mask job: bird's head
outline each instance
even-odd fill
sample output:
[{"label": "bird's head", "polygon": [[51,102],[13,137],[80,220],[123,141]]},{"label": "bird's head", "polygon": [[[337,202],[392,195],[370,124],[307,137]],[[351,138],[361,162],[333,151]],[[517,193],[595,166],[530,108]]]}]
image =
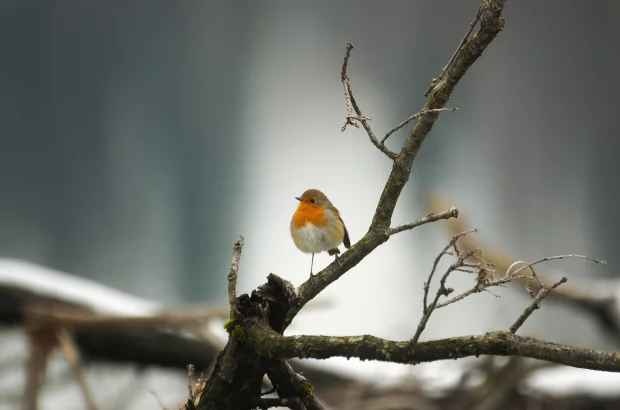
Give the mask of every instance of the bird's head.
[{"label": "bird's head", "polygon": [[330,202],[324,193],[317,189],[307,189],[300,197],[296,197],[297,200],[306,205],[319,207],[324,208],[331,206]]}]

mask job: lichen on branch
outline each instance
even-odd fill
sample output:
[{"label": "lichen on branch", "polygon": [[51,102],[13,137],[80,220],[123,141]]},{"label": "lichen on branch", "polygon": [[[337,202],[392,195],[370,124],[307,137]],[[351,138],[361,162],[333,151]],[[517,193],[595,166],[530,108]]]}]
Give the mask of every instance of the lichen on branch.
[{"label": "lichen on branch", "polygon": [[342,357],[398,363],[409,364],[484,355],[519,356],[543,360],[580,368],[617,372],[620,372],[620,354],[616,352],[602,352],[589,349],[543,341],[535,338],[519,336],[507,331],[490,332],[483,335],[464,336],[421,342],[413,345],[408,341],[393,341],[369,335],[353,336],[283,336],[264,328],[253,328],[248,340],[261,356],[271,358],[302,358],[325,359],[333,357]]}]

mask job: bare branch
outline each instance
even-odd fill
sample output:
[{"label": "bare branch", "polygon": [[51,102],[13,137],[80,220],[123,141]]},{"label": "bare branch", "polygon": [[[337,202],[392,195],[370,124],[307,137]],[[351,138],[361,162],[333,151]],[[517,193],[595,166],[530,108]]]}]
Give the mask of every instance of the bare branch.
[{"label": "bare branch", "polygon": [[[510,265],[511,266],[507,269],[506,276],[517,276],[520,272],[524,270],[545,262],[573,258],[585,259],[586,260],[598,264],[606,264],[606,261],[579,254],[565,254],[563,255],[559,255],[544,257],[535,261],[530,263],[526,263],[522,261],[517,261]],[[514,272],[511,272],[514,267],[519,263],[523,263],[526,265],[521,267]]]},{"label": "bare branch", "polygon": [[238,272],[239,270],[241,253],[244,241],[244,238],[241,236],[239,240],[235,241],[233,245],[233,253],[232,257],[230,270],[227,277],[228,281],[228,298],[230,306],[230,315],[231,319],[234,318],[235,305],[236,301],[236,285]]},{"label": "bare branch", "polygon": [[449,254],[449,251],[454,248],[457,241],[467,235],[476,232],[476,230],[468,230],[455,235],[453,237],[446,246],[437,256],[434,261],[433,265],[426,282],[424,284],[423,309],[423,314],[426,314],[428,310],[428,295],[431,283],[434,275],[439,263],[444,256]]},{"label": "bare branch", "polygon": [[[573,254],[567,254],[565,255],[561,255],[546,257],[542,258],[530,263],[523,261],[516,261],[511,264],[506,271],[505,277],[510,278],[519,279],[525,287],[531,297],[535,297],[545,286],[545,285],[538,276],[534,268],[538,264],[550,261],[554,261],[573,257],[587,260],[588,261],[599,264],[605,264],[605,261],[592,258],[588,256]],[[526,269],[530,272],[523,275],[521,272]],[[521,267],[513,271],[514,267],[521,265]]]},{"label": "bare branch", "polygon": [[[618,321],[617,308],[618,302],[614,291],[617,287],[617,283],[613,282],[612,288],[608,286],[590,290],[568,283],[558,288],[548,296],[548,299],[574,307],[583,311],[592,316],[605,331],[616,340],[620,340],[620,321]],[[468,248],[480,248],[484,250],[485,259],[500,271],[507,271],[515,259],[498,249],[484,245],[470,238],[463,244]],[[445,225],[452,233],[460,232],[468,226],[467,221],[461,217]],[[437,212],[449,205],[437,197],[431,209]],[[538,276],[544,286],[550,286],[554,283],[549,281],[544,273]]]},{"label": "bare branch", "polygon": [[457,295],[445,301],[438,304],[437,309],[441,308],[459,301],[473,294],[488,290],[488,288],[500,286],[504,285],[513,281],[513,278],[505,278],[494,281],[488,282],[482,282],[478,281],[472,288]]},{"label": "bare branch", "polygon": [[[348,125],[362,124],[372,144],[393,160],[392,169],[376,206],[376,210],[367,233],[347,251],[321,271],[304,282],[297,291],[289,291],[289,283],[271,274],[267,283],[254,291],[251,296],[243,295],[238,298],[239,318],[228,330],[230,335],[228,343],[212,369],[198,407],[202,410],[221,409],[223,404],[227,409],[246,407],[252,397],[240,397],[239,391],[259,391],[264,373],[269,366],[255,357],[256,353],[267,358],[282,359],[286,357],[270,354],[279,349],[278,340],[294,341],[308,340],[310,349],[305,351],[305,346],[299,345],[301,357],[309,357],[319,353],[312,350],[312,337],[284,338],[281,334],[305,305],[332,283],[356,265],[371,252],[389,239],[392,216],[401,193],[410,178],[414,161],[424,141],[459,81],[492,41],[503,27],[503,19],[501,15],[505,0],[483,0],[478,12],[481,21],[478,31],[467,38],[459,47],[460,51],[451,60],[450,69],[446,71],[444,80],[434,86],[420,111],[425,113],[419,117],[398,154],[391,151],[380,143],[354,98],[350,80],[347,74],[348,64],[353,46],[348,43],[342,67],[341,78],[344,89],[347,116],[344,128]],[[354,350],[347,351],[344,356],[362,356],[366,353]],[[411,343],[406,343],[408,351]]]},{"label": "bare branch", "polygon": [[409,364],[484,355],[517,356],[538,359],[579,368],[616,372],[620,372],[620,353],[599,351],[543,341],[535,338],[519,336],[506,331],[490,332],[483,335],[473,335],[422,342],[413,345],[407,341],[392,341],[368,335],[358,336],[283,336],[269,329],[253,327],[248,339],[259,354],[264,357],[275,358],[305,358],[324,359],[332,357],[354,357],[364,360],[373,360]]},{"label": "bare branch", "polygon": [[458,218],[459,213],[457,207],[452,207],[448,210],[440,213],[430,213],[424,217],[412,223],[403,225],[393,228],[389,229],[389,235],[393,235],[404,231],[413,229],[422,225],[444,219]]},{"label": "bare branch", "polygon": [[82,393],[85,403],[85,407],[89,410],[97,410],[93,395],[88,385],[84,372],[80,363],[79,350],[73,338],[66,329],[59,329],[57,333],[58,342],[62,352],[73,373]]},{"label": "bare branch", "polygon": [[[299,296],[296,304],[289,312],[286,317],[285,324],[290,323],[299,310],[331,283],[336,280],[359,262],[374,249],[389,238],[389,228],[392,215],[401,192],[409,179],[413,162],[424,140],[434,124],[438,114],[429,113],[421,118],[407,138],[401,151],[395,161],[378,203],[370,228],[366,235],[350,249],[339,257],[338,263],[334,262],[302,284],[297,292]],[[423,110],[442,108],[448,100],[454,88],[468,69],[482,53],[503,27],[502,9],[504,4],[504,0],[485,2],[479,13],[483,12],[486,16],[477,33],[465,42],[462,48],[467,51],[462,53],[455,57],[453,67],[449,72],[450,81],[445,81],[435,87],[429,96]],[[343,71],[346,75],[347,58],[343,66]]]},{"label": "bare branch", "polygon": [[386,133],[386,134],[380,142],[381,145],[384,145],[386,141],[392,134],[401,129],[413,120],[419,118],[424,115],[431,113],[438,113],[446,111],[454,112],[460,109],[457,107],[453,107],[451,108],[444,108],[432,109],[423,111],[413,114],[403,121]]},{"label": "bare branch", "polygon": [[105,328],[148,329],[160,327],[173,328],[179,328],[199,324],[203,324],[209,320],[226,318],[227,312],[224,308],[207,308],[203,311],[164,311],[152,315],[130,316],[111,314],[104,314],[67,307],[56,307],[52,309],[43,304],[30,306],[26,308],[29,320],[33,320],[40,323],[73,329]]},{"label": "bare branch", "polygon": [[446,270],[440,281],[440,285],[432,302],[431,305],[426,308],[424,313],[416,329],[416,331],[410,342],[413,345],[417,343],[429,320],[436,307],[439,297],[449,295],[454,289],[446,288],[445,283],[449,275],[455,270],[453,265]]},{"label": "bare branch", "polygon": [[328,410],[327,406],[315,395],[313,387],[307,379],[295,371],[289,362],[284,360],[274,362],[269,368],[267,373],[270,379],[277,391],[280,397],[291,399],[298,398],[302,405],[301,408],[308,410]]},{"label": "bare branch", "polygon": [[28,359],[26,365],[26,381],[24,386],[22,406],[23,410],[37,410],[39,407],[39,393],[42,389],[51,354],[57,346],[58,340],[55,329],[44,326],[36,326],[29,323],[26,327],[29,345],[29,350]]},{"label": "bare branch", "polygon": [[440,75],[432,80],[430,85],[428,89],[424,95],[427,96],[432,90],[435,86],[444,76],[453,63],[458,53],[463,49],[465,44],[470,38],[472,32],[477,23],[479,22],[482,10],[483,5],[481,5],[475,17],[471,23],[467,32],[461,41],[459,45],[450,58],[448,62],[441,71]]},{"label": "bare branch", "polygon": [[[484,280],[479,276],[478,280],[472,288],[453,297],[437,305],[437,308],[442,308],[446,306],[459,301],[473,294],[482,292],[490,288],[504,285],[518,279],[533,279],[536,283],[536,288],[533,293],[528,285],[528,291],[533,296],[537,296],[543,288],[553,286],[553,289],[559,285],[550,284],[546,286],[533,269],[533,266],[550,261],[555,261],[570,258],[575,258],[584,259],[599,264],[605,264],[605,261],[582,255],[576,254],[566,254],[564,255],[558,255],[541,258],[533,262],[529,263],[522,261],[516,261],[509,265],[501,278],[489,281]],[[529,270],[531,274],[525,275],[521,273],[525,269]],[[465,247],[471,250],[474,245],[470,244]],[[512,270],[521,265],[517,270]]]},{"label": "bare branch", "polygon": [[187,380],[188,396],[188,400],[193,404],[195,401],[195,383],[196,379],[195,374],[195,366],[191,363],[187,365]]},{"label": "bare branch", "polygon": [[[434,264],[428,279],[425,283],[424,287],[423,310],[423,315],[418,325],[415,333],[410,342],[413,346],[417,343],[431,316],[437,306],[440,297],[447,296],[454,290],[446,287],[446,282],[450,274],[464,265],[466,261],[476,253],[476,251],[469,251],[463,254],[457,246],[457,242],[462,238],[473,231],[467,231],[453,237],[447,246],[438,256],[435,260]],[[449,249],[453,249],[457,257],[457,261],[450,265],[442,277],[434,298],[430,305],[427,305],[427,301],[428,293],[431,281],[438,264],[442,257],[447,254]]]},{"label": "bare branch", "polygon": [[341,129],[343,133],[348,125],[358,128],[357,123],[361,123],[367,134],[371,142],[381,151],[387,156],[392,159],[396,159],[396,154],[379,142],[369,123],[369,118],[362,113],[353,94],[351,82],[347,72],[348,67],[348,63],[353,46],[349,41],[346,46],[345,55],[341,71],[341,79],[344,89],[344,95],[346,114],[345,123]]},{"label": "bare branch", "polygon": [[[285,325],[289,324],[301,308],[331,283],[336,280],[358,263],[375,248],[385,242],[389,237],[389,229],[393,213],[399,197],[410,176],[413,163],[426,137],[431,130],[437,118],[437,113],[430,113],[421,117],[406,139],[400,152],[395,158],[390,175],[387,180],[379,200],[368,232],[354,245],[334,262],[305,282],[298,288],[298,298],[295,304],[286,315]],[[478,30],[467,39],[453,59],[450,69],[446,71],[446,80],[436,84],[429,94],[426,102],[421,111],[436,109],[444,107],[458,83],[503,27],[503,19],[501,15],[505,0],[484,0],[479,11],[481,23]],[[363,125],[368,122],[362,121]]]},{"label": "bare branch", "polygon": [[510,327],[510,332],[514,334],[522,325],[529,317],[534,311],[540,307],[540,302],[554,289],[562,284],[567,282],[566,277],[562,277],[560,281],[548,288],[543,287],[538,293],[532,302],[517,319]]}]

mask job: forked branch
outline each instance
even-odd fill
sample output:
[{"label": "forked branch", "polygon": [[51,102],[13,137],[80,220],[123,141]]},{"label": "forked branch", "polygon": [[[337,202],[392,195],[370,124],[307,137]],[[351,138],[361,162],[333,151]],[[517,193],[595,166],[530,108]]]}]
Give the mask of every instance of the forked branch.
[{"label": "forked branch", "polygon": [[401,129],[415,119],[416,120],[420,118],[420,117],[424,115],[438,113],[447,111],[451,111],[453,112],[458,110],[458,107],[454,107],[452,108],[442,108],[426,110],[421,111],[411,115],[406,119],[390,130],[385,135],[380,142],[381,145],[384,145],[388,138],[394,133]]},{"label": "forked branch", "polygon": [[[501,286],[517,280],[523,281],[532,297],[536,297],[543,288],[550,288],[554,289],[564,282],[555,284],[551,283],[547,285],[541,281],[534,269],[534,266],[547,262],[574,258],[583,259],[598,264],[605,264],[605,261],[582,255],[572,254],[565,254],[545,257],[529,263],[522,261],[516,261],[509,265],[503,274],[499,276],[489,271],[490,267],[491,264],[486,264],[489,268],[480,272],[473,287],[453,297],[438,304],[436,308],[442,308],[446,306],[457,302],[473,294],[482,292],[491,288]],[[469,246],[465,246],[466,249],[475,249],[470,242]]]},{"label": "forked branch", "polygon": [[341,80],[344,90],[344,97],[346,114],[345,117],[345,122],[341,129],[344,132],[349,125],[359,128],[358,123],[362,124],[372,144],[387,156],[392,159],[396,159],[396,153],[391,151],[381,142],[379,142],[369,123],[370,118],[363,114],[354,96],[350,79],[348,75],[348,65],[353,45],[349,41],[346,45],[345,55],[341,71]]},{"label": "forked branch", "polygon": [[301,309],[324,289],[361,261],[366,256],[389,238],[391,219],[398,200],[411,175],[412,165],[426,137],[431,130],[438,116],[433,110],[442,109],[449,99],[456,85],[502,29],[504,23],[502,15],[505,0],[483,0],[478,11],[476,25],[479,21],[478,29],[471,28],[471,34],[462,42],[454,56],[451,58],[442,80],[433,86],[421,111],[428,113],[419,117],[411,133],[407,136],[399,153],[395,155],[379,142],[353,97],[347,72],[352,44],[347,46],[341,74],[341,79],[345,88],[345,101],[349,101],[357,119],[353,119],[347,114],[348,119],[360,122],[367,132],[372,143],[389,157],[394,159],[392,169],[377,204],[373,218],[367,233],[335,262],[329,265],[316,275],[310,278],[299,287],[297,300],[286,315],[285,325],[289,324]]},{"label": "forked branch", "polygon": [[[458,241],[467,235],[476,231],[465,231],[453,237],[445,248],[439,254],[434,261],[433,266],[427,280],[424,285],[424,293],[422,311],[422,317],[418,325],[415,333],[410,343],[416,345],[429,320],[436,308],[440,298],[449,296],[454,290],[446,286],[447,278],[454,272],[464,267],[474,266],[473,263],[469,263],[469,259],[476,254],[476,250],[471,250],[464,253],[459,250]],[[450,254],[456,256],[456,261],[449,266],[441,278],[435,296],[430,304],[428,304],[428,296],[431,282],[439,264],[443,257]]]}]

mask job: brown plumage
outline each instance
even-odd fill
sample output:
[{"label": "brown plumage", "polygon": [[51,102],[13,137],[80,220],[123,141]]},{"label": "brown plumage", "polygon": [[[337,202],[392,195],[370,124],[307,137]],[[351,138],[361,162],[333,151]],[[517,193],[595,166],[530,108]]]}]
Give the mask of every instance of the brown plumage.
[{"label": "brown plumage", "polygon": [[309,189],[304,192],[301,197],[295,198],[299,200],[299,204],[292,218],[290,226],[291,235],[297,248],[306,253],[312,253],[312,261],[315,253],[325,251],[332,255],[339,255],[338,247],[342,242],[346,248],[350,248],[350,239],[346,228],[338,210],[321,191],[314,189]]}]

